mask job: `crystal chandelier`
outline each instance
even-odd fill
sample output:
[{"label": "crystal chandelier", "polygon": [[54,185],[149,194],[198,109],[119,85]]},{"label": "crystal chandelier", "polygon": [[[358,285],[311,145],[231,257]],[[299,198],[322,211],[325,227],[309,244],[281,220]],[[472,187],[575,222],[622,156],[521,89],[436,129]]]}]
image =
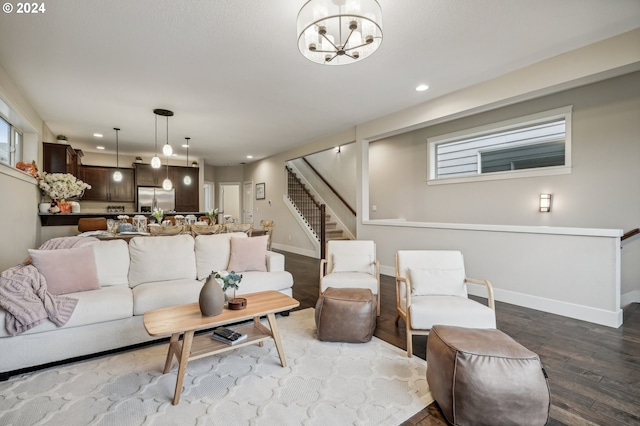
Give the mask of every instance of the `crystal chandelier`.
[{"label": "crystal chandelier", "polygon": [[303,6],[298,15],[297,22],[298,46],[301,53],[311,61],[322,64],[337,65],[354,63],[367,57],[377,50],[383,40],[381,7],[376,0],[310,0]]}]

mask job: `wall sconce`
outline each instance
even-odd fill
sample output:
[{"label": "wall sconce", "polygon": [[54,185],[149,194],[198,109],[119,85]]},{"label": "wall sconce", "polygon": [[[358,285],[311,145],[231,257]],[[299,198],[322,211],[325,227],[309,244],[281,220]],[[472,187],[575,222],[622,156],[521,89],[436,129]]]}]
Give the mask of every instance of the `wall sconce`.
[{"label": "wall sconce", "polygon": [[540,194],[539,211],[542,212],[550,212],[551,206],[551,194]]},{"label": "wall sconce", "polygon": [[337,146],[336,149],[336,153],[341,153],[341,146]]}]

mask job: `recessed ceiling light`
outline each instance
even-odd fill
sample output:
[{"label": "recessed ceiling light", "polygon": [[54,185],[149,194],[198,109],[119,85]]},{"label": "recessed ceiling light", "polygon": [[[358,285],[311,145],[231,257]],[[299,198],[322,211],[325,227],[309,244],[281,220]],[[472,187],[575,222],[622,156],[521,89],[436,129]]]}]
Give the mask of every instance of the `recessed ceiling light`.
[{"label": "recessed ceiling light", "polygon": [[96,148],[99,150],[105,150],[105,147],[103,146],[97,146]]},{"label": "recessed ceiling light", "polygon": [[103,134],[98,133],[94,133],[93,136],[97,138],[103,138]]},{"label": "recessed ceiling light", "polygon": [[251,159],[254,157],[251,155],[247,155],[246,159],[247,157],[247,159]]},{"label": "recessed ceiling light", "polygon": [[425,84],[421,84],[416,87],[415,90],[420,92],[425,91],[429,88],[429,86]]}]

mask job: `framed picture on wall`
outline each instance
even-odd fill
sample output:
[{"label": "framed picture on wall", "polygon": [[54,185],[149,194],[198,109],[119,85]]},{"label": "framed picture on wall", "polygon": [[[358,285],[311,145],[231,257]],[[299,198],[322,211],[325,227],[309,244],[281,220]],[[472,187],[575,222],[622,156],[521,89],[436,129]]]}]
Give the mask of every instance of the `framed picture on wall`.
[{"label": "framed picture on wall", "polygon": [[264,200],[265,198],[265,183],[257,183],[256,186],[256,200]]}]

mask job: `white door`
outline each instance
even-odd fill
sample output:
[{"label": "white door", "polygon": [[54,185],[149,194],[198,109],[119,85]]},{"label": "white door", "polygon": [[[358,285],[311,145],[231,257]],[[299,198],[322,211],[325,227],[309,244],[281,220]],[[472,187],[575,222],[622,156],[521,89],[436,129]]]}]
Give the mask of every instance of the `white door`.
[{"label": "white door", "polygon": [[243,223],[253,223],[253,182],[245,182],[243,185]]},{"label": "white door", "polygon": [[222,183],[219,185],[220,199],[220,212],[223,213],[223,223],[236,223],[241,220],[240,213],[240,183]]}]

